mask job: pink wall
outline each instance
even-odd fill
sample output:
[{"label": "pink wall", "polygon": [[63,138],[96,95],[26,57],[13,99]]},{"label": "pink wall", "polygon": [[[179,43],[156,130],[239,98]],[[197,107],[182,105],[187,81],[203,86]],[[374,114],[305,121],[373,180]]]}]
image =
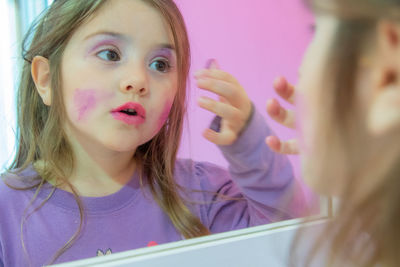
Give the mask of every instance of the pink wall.
[{"label": "pink wall", "polygon": [[[192,73],[202,67],[208,58],[216,58],[219,62],[221,68],[233,74],[241,83],[248,93],[258,110],[265,114],[266,120],[271,127],[280,137],[287,139],[295,137],[295,132],[279,125],[267,117],[265,110],[266,100],[276,96],[271,85],[277,75],[284,75],[294,84],[297,80],[298,69],[304,52],[311,37],[310,26],[312,22],[312,17],[300,0],[175,0],[185,17],[192,45]],[[198,89],[192,81],[190,89],[191,95],[188,129],[185,135],[180,153],[180,157],[190,157],[196,160],[210,161],[223,166],[228,166],[216,147],[201,136],[202,131],[209,125],[213,115],[207,111],[200,109],[196,103],[197,96],[207,94]],[[293,156],[289,158],[293,163],[297,176],[299,173],[299,158]]]}]

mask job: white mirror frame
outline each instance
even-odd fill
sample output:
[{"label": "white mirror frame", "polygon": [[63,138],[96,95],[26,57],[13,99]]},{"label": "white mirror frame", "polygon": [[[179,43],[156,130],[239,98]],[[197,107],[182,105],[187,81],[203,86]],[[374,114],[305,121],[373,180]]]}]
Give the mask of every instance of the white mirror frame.
[{"label": "white mirror frame", "polygon": [[[284,267],[289,265],[288,263],[292,241],[296,233],[300,229],[305,229],[316,235],[331,217],[333,212],[332,199],[321,197],[321,206],[320,214],[302,219],[296,219],[285,221],[254,227],[197,238],[175,242],[123,252],[111,255],[81,260],[52,266],[61,267],[105,266],[134,267],[139,266],[154,267],[177,266],[205,267],[222,266],[238,267],[249,266],[255,267],[262,266]],[[303,246],[302,251],[308,251]]]}]

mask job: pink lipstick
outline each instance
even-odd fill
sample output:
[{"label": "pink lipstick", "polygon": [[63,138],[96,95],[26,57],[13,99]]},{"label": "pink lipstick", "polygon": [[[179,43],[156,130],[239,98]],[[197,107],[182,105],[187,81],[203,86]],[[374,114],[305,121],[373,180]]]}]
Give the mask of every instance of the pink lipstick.
[{"label": "pink lipstick", "polygon": [[112,110],[111,113],[114,118],[114,119],[119,120],[127,124],[132,125],[137,125],[141,124],[145,122],[146,115],[146,111],[143,107],[143,106],[138,103],[130,102],[124,104],[123,105]]}]

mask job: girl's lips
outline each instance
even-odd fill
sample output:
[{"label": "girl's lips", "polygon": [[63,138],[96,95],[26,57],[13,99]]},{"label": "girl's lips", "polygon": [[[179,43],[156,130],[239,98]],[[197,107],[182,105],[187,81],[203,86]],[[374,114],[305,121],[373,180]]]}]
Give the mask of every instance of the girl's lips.
[{"label": "girl's lips", "polygon": [[115,112],[121,112],[121,111],[130,109],[135,110],[138,116],[145,118],[146,116],[146,111],[141,104],[133,102],[128,102],[116,108],[111,111],[112,113]]},{"label": "girl's lips", "polygon": [[139,116],[135,115],[137,116],[130,115],[120,112],[112,112],[112,117],[113,115],[114,119],[122,121],[127,124],[132,125],[137,125],[141,124],[145,122],[145,120],[143,117]]},{"label": "girl's lips", "polygon": [[[122,121],[127,124],[132,125],[137,125],[141,124],[145,122],[146,112],[146,111],[143,107],[143,106],[138,103],[130,102],[128,102],[123,105],[112,110],[111,113],[114,118],[114,119]],[[133,114],[128,114],[127,110],[134,110]]]}]

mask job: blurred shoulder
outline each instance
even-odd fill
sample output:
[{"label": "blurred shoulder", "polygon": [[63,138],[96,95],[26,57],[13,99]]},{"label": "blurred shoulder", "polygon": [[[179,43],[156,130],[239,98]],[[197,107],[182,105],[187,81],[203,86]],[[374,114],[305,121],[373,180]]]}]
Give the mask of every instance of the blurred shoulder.
[{"label": "blurred shoulder", "polygon": [[32,190],[25,190],[31,187],[35,184],[37,184],[39,176],[32,166],[28,166],[26,169],[20,170],[13,170],[5,172],[0,175],[0,203],[8,202],[13,201],[17,201],[19,196],[23,194],[27,194],[27,192]]},{"label": "blurred shoulder", "polygon": [[179,184],[184,187],[202,190],[214,190],[219,187],[223,184],[231,180],[229,172],[224,168],[215,164],[208,162],[200,162],[194,161],[190,159],[178,159],[176,163],[175,170],[175,176]]}]

